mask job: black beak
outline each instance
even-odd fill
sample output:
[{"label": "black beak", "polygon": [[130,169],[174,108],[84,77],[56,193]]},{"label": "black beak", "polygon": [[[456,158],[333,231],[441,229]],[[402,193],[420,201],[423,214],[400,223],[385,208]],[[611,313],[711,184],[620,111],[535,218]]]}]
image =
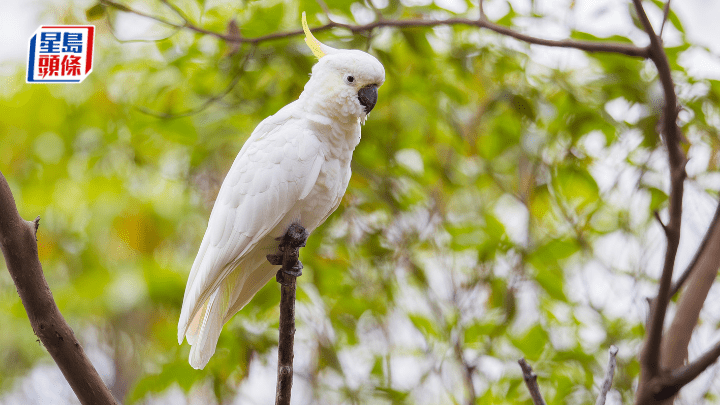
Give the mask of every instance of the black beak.
[{"label": "black beak", "polygon": [[374,107],[376,103],[378,96],[377,85],[369,85],[362,88],[358,91],[358,98],[361,105],[365,107],[365,113],[368,114]]}]

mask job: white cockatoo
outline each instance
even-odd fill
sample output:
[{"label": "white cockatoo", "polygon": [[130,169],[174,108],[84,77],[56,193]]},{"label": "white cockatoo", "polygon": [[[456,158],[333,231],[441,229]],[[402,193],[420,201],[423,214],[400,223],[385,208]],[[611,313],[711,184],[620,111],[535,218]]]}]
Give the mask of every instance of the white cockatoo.
[{"label": "white cockatoo", "polygon": [[223,325],[249,301],[275,274],[279,267],[269,263],[265,256],[278,252],[278,240],[294,222],[311,232],[324,222],[339,205],[349,183],[352,153],[360,141],[361,126],[376,103],[378,87],[383,84],[385,77],[384,67],[376,58],[362,51],[334,49],[319,42],[309,31],[303,12],[302,22],[306,36],[305,41],[319,60],[313,67],[311,76],[299,98],[260,123],[240,150],[221,187],[210,216],[209,223],[188,279],[178,326],[178,340],[181,345],[186,336],[191,348],[189,362],[195,369],[203,369],[214,353]]}]

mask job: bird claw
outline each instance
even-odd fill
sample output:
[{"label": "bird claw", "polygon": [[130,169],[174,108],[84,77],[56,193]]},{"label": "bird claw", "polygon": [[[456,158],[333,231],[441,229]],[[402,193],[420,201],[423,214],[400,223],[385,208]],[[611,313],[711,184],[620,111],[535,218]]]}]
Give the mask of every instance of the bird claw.
[{"label": "bird claw", "polygon": [[288,270],[282,269],[282,268],[278,271],[294,277],[298,277],[302,275],[302,270],[304,267],[300,261],[298,260],[294,266],[293,266]]},{"label": "bird claw", "polygon": [[284,266],[276,273],[276,280],[283,285],[287,285],[286,275],[294,277],[299,277],[302,273],[303,266],[298,257],[300,248],[305,246],[308,235],[309,235],[305,228],[298,224],[292,224],[283,236],[276,239],[280,242],[278,249],[279,253],[269,254],[265,257],[273,265],[279,265]]},{"label": "bird claw", "polygon": [[283,258],[283,254],[281,253],[277,253],[275,254],[268,254],[266,257],[269,262],[273,265],[282,265]]},{"label": "bird claw", "polygon": [[276,276],[276,281],[283,285],[291,285],[290,279],[286,279],[286,275],[296,278],[302,275],[302,270],[303,266],[299,259],[294,266],[292,266],[290,270],[286,270],[282,268],[277,271]]}]

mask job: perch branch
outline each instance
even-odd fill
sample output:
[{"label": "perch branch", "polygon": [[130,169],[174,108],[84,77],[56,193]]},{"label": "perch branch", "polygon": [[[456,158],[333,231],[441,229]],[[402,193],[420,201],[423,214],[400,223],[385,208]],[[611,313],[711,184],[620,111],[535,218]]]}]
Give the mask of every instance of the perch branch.
[{"label": "perch branch", "polygon": [[524,380],[529,391],[534,405],[546,405],[541,393],[539,387],[537,383],[537,375],[533,371],[531,366],[527,362],[524,358],[520,358],[518,362],[522,370]]},{"label": "perch branch", "polygon": [[308,235],[305,229],[298,224],[292,224],[285,235],[280,238],[279,253],[266,256],[268,260],[272,265],[282,265],[281,269],[277,271],[276,280],[281,286],[280,318],[279,327],[278,362],[276,393],[276,405],[290,405],[293,376],[293,361],[294,355],[293,351],[295,328],[295,308],[296,278],[301,275],[302,264],[299,260],[299,249],[305,245]]},{"label": "perch branch", "polygon": [[97,404],[118,404],[88,358],[69,325],[65,321],[56,304],[44,275],[38,256],[36,233],[39,225],[39,216],[32,222],[23,220],[18,213],[13,195],[4,176],[0,172],[0,244],[7,266],[27,314],[34,332],[48,351],[82,404],[86,405]]}]

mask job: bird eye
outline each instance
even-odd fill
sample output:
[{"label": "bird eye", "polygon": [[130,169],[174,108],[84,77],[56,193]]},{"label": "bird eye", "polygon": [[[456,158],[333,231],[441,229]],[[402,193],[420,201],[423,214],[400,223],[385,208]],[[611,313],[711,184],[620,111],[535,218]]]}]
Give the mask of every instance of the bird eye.
[{"label": "bird eye", "polygon": [[355,81],[355,80],[354,76],[350,75],[347,75],[345,78],[346,83],[351,84]]}]

